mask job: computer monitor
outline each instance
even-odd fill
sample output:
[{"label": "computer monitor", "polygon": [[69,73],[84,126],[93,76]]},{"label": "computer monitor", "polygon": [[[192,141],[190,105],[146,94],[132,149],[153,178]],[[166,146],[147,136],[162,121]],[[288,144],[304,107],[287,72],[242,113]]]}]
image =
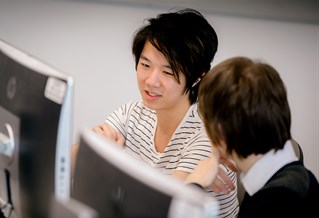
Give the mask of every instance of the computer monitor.
[{"label": "computer monitor", "polygon": [[48,218],[103,218],[98,216],[97,212],[92,208],[76,200],[71,198],[69,199],[63,199],[55,197],[53,197],[51,202],[50,203],[50,213]]},{"label": "computer monitor", "polygon": [[71,198],[88,206],[96,211],[100,217],[117,218],[191,218],[213,217],[217,216],[219,207],[216,199],[208,196],[206,192],[198,188],[183,184],[182,182],[170,176],[161,173],[147,165],[134,159],[117,145],[103,137],[95,133],[91,130],[85,129],[80,136],[80,145],[76,162],[71,191]]},{"label": "computer monitor", "polygon": [[23,218],[48,217],[48,210],[52,196],[66,199],[70,197],[70,147],[72,143],[72,117],[73,95],[73,81],[71,77],[0,39],[0,208],[5,217]]}]

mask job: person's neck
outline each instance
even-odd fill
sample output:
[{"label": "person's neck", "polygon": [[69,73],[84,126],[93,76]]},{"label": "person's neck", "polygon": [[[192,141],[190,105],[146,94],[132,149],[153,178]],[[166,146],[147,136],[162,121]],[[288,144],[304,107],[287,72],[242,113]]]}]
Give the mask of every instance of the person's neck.
[{"label": "person's neck", "polygon": [[175,106],[175,107],[163,110],[158,110],[156,111],[157,117],[157,128],[159,128],[163,131],[167,131],[172,132],[170,131],[174,130],[174,132],[183,119],[191,106],[189,102],[188,104],[181,105]]},{"label": "person's neck", "polygon": [[188,111],[190,107],[190,105],[189,105],[176,109],[176,108],[168,110],[160,110],[156,111],[157,113],[157,124],[154,141],[156,149],[159,152],[164,152],[165,149],[172,136],[185,116]]},{"label": "person's neck", "polygon": [[262,154],[254,155],[256,154],[252,154],[245,158],[239,158],[237,155],[233,155],[233,159],[235,162],[239,170],[244,173],[247,173],[249,169],[253,166],[256,161],[260,159],[263,155]]}]

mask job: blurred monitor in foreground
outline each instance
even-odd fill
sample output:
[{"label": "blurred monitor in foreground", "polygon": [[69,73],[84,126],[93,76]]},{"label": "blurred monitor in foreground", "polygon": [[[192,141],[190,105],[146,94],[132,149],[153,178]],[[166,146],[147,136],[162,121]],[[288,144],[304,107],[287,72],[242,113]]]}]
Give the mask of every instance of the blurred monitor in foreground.
[{"label": "blurred monitor in foreground", "polygon": [[70,150],[72,131],[73,79],[68,76],[9,44],[4,41],[0,40],[0,208],[5,217],[16,218],[33,218],[48,217],[48,210],[52,196],[68,199],[70,194]]},{"label": "blurred monitor in foreground", "polygon": [[155,169],[135,160],[117,145],[103,137],[98,135],[90,130],[84,130],[81,135],[80,140],[80,145],[76,163],[71,193],[71,198],[88,206],[96,211],[99,217],[118,218],[184,218],[188,218],[215,217],[218,213],[218,204],[216,200],[210,197],[202,190],[185,185],[180,181],[172,177],[163,175]]},{"label": "blurred monitor in foreground", "polygon": [[50,214],[48,218],[98,218],[98,216],[97,212],[93,209],[82,203],[76,200],[72,199],[62,199],[57,197],[53,197],[51,202],[50,203]]}]

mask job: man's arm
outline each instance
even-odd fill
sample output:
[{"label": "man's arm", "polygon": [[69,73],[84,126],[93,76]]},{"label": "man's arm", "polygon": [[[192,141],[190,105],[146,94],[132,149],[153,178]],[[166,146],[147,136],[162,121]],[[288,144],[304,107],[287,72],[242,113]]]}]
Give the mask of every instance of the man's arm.
[{"label": "man's arm", "polygon": [[[211,158],[209,158],[205,159],[200,162],[199,163],[193,172],[191,173],[184,179],[185,183],[190,184],[190,183],[197,184],[205,188],[209,188],[213,191],[217,193],[221,193],[228,194],[233,190],[235,189],[235,185],[229,177],[227,173],[219,167],[219,164],[217,160],[213,155]],[[228,166],[233,170],[234,168],[237,172],[237,169],[233,163],[227,159],[226,159],[221,162]]]}]

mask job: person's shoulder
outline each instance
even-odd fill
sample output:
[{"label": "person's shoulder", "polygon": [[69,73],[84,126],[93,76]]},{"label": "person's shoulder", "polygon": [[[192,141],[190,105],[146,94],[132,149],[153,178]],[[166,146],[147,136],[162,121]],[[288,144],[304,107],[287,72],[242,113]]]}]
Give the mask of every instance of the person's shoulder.
[{"label": "person's shoulder", "polygon": [[188,113],[189,121],[195,123],[197,123],[199,129],[200,129],[204,132],[206,132],[206,129],[205,129],[203,121],[200,115],[198,107],[198,103],[197,102],[191,105]]},{"label": "person's shoulder", "polygon": [[314,182],[318,184],[317,180],[315,178],[311,172],[299,161],[295,161],[282,167],[268,182],[265,186],[264,189],[271,188],[277,188],[279,187],[288,189],[302,196],[305,193],[307,193],[310,187],[310,184],[314,183]]},{"label": "person's shoulder", "polygon": [[197,119],[201,120],[199,114],[198,108],[198,104],[197,102],[193,104],[190,106],[190,107],[189,111],[191,116],[192,116]]},{"label": "person's shoulder", "polygon": [[197,110],[196,111],[199,109],[198,108],[198,102],[193,103],[191,106],[190,106],[193,111]]}]

